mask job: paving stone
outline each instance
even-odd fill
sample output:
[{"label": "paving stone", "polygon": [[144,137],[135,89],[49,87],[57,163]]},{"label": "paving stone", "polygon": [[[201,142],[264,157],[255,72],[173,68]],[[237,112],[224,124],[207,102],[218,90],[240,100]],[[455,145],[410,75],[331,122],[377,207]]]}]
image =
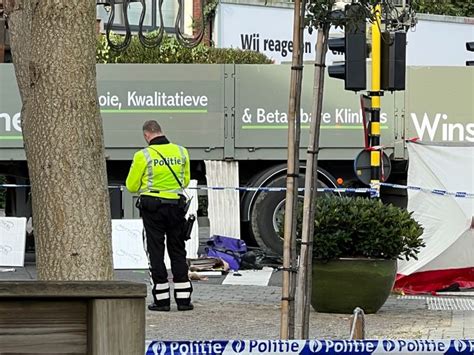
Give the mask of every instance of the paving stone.
[{"label": "paving stone", "polygon": [[[173,301],[171,312],[151,312],[146,309],[147,327],[146,340],[199,340],[222,339],[279,339],[281,286],[253,286],[223,285],[205,281],[193,282],[194,290],[193,299],[195,310],[188,312],[178,312]],[[370,339],[391,338],[395,339],[426,338],[432,339],[449,338],[474,338],[474,311],[454,311],[450,310],[436,311],[428,310],[426,299],[421,298],[409,299],[392,295],[377,314],[365,315],[366,337]],[[350,315],[316,313],[312,310],[310,316],[310,338],[348,339],[350,334]],[[27,280],[36,278],[34,264],[29,263],[25,268],[20,268],[14,273],[0,273],[0,279],[18,279]],[[148,271],[116,271],[116,278],[149,284]],[[146,302],[152,302],[150,291]],[[9,274],[6,278],[4,274]]]}]

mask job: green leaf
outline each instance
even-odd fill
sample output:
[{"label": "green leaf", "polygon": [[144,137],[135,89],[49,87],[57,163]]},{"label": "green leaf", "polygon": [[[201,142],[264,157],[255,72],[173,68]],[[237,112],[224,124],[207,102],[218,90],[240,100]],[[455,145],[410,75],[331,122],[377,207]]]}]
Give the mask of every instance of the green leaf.
[{"label": "green leaf", "polygon": [[[425,245],[421,237],[423,230],[419,223],[414,220],[411,213],[391,205],[386,205],[378,200],[358,197],[354,198],[323,195],[317,199],[314,227],[314,242],[313,257],[320,259],[331,259],[343,257],[361,257],[393,259],[400,258],[410,259],[416,257]],[[302,219],[302,205],[298,211],[297,235],[301,235]],[[282,236],[284,219],[280,219],[279,230]]]},{"label": "green leaf", "polygon": [[[97,40],[96,63],[201,63],[224,64],[228,63],[243,64],[272,64],[273,61],[261,53],[252,51],[228,48],[217,48],[211,47],[201,44],[192,49],[182,47],[178,42],[174,36],[165,35],[160,46],[151,49],[143,47],[137,36],[133,36],[130,44],[128,48],[122,52],[116,53],[111,50],[104,35],[100,35]],[[123,41],[119,35],[113,34],[111,37],[114,43]],[[155,35],[150,32],[150,36]]]}]

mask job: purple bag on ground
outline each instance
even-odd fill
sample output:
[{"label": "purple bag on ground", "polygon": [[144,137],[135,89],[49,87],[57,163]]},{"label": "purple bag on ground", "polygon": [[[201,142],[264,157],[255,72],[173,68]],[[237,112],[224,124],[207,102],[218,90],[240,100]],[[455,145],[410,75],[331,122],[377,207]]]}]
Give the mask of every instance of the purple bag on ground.
[{"label": "purple bag on ground", "polygon": [[241,256],[247,252],[247,248],[246,243],[242,240],[228,237],[224,236],[214,235],[206,242],[207,246],[205,249],[206,255],[210,257],[216,257],[220,258],[225,261],[229,264],[229,268],[233,270],[239,270],[241,261]]}]

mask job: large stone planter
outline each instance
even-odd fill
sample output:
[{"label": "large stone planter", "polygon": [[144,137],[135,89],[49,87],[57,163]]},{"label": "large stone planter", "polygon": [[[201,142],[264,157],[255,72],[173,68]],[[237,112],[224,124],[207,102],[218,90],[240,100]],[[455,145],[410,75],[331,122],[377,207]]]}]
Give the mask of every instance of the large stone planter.
[{"label": "large stone planter", "polygon": [[145,351],[145,300],[147,292],[145,284],[118,281],[60,282],[30,281],[12,282],[0,282],[0,354],[78,354],[99,355],[114,354],[143,355]]},{"label": "large stone planter", "polygon": [[328,313],[344,313],[351,314],[356,307],[362,308],[365,313],[375,313],[380,309],[387,299],[391,291],[395,280],[397,268],[397,260],[371,259],[339,259],[326,262],[313,260],[312,281],[312,296],[311,303],[313,307],[317,312]]}]

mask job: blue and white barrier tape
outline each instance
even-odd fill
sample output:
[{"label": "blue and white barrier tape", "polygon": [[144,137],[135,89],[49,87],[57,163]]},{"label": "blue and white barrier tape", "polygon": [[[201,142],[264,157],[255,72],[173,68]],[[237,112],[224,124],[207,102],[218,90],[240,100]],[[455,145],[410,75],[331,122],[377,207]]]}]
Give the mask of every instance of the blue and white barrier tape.
[{"label": "blue and white barrier tape", "polygon": [[418,339],[416,340],[235,340],[217,341],[213,340],[193,341],[153,341],[148,345],[146,355],[179,355],[183,354],[194,355],[260,354],[343,354],[464,354],[474,354],[474,340],[430,340]]},{"label": "blue and white barrier tape", "polygon": [[[451,196],[457,198],[474,198],[474,193],[462,191],[450,191],[439,189],[432,189],[415,186],[384,183],[380,183],[372,186],[378,186],[389,187],[399,189],[418,191],[429,193],[441,196]],[[227,187],[211,186],[207,187],[204,186],[200,187],[190,187],[187,189],[218,191],[236,191],[243,192],[247,191],[258,192],[282,192],[286,191],[286,187]],[[368,193],[373,194],[379,191],[373,187],[369,188],[318,188],[317,191],[320,192],[354,193]],[[8,184],[0,184],[0,188],[23,188],[30,187],[30,185]],[[117,189],[124,190],[124,185],[113,185],[108,187],[111,189]],[[305,188],[298,188],[298,192],[303,192]]]},{"label": "blue and white barrier tape", "polygon": [[444,196],[451,196],[461,198],[474,198],[474,193],[459,191],[456,192],[438,189],[430,189],[417,186],[408,186],[396,184],[382,183],[378,185],[383,186],[390,187],[398,189],[402,189],[418,191]]},{"label": "blue and white barrier tape", "polygon": [[[224,187],[212,186],[208,187],[203,186],[199,187],[189,187],[186,189],[193,190],[200,190],[223,191],[239,191],[246,192],[244,191],[263,192],[282,192],[286,191],[286,187]],[[368,188],[318,188],[318,192],[330,192],[353,193],[367,193],[375,190],[374,189]],[[30,185],[10,184],[0,184],[0,188],[25,188],[30,187]],[[111,189],[120,189],[122,190],[126,187],[122,185],[114,185],[112,186],[107,186]],[[302,188],[298,188],[298,192],[302,192],[306,189]]]},{"label": "blue and white barrier tape", "polygon": [[[25,184],[0,184],[0,188],[27,188],[31,187],[31,185]],[[109,185],[108,188],[111,189],[117,189],[124,190],[125,186],[121,185]]]},{"label": "blue and white barrier tape", "polygon": [[[189,189],[205,190],[218,191],[228,190],[233,191],[239,191],[246,192],[244,191],[261,192],[284,192],[287,190],[286,187],[214,187],[190,187]],[[372,191],[375,189],[367,188],[318,188],[317,191],[320,192],[330,192],[353,193],[367,193]],[[306,189],[302,188],[298,188],[298,192],[302,192]]]}]

